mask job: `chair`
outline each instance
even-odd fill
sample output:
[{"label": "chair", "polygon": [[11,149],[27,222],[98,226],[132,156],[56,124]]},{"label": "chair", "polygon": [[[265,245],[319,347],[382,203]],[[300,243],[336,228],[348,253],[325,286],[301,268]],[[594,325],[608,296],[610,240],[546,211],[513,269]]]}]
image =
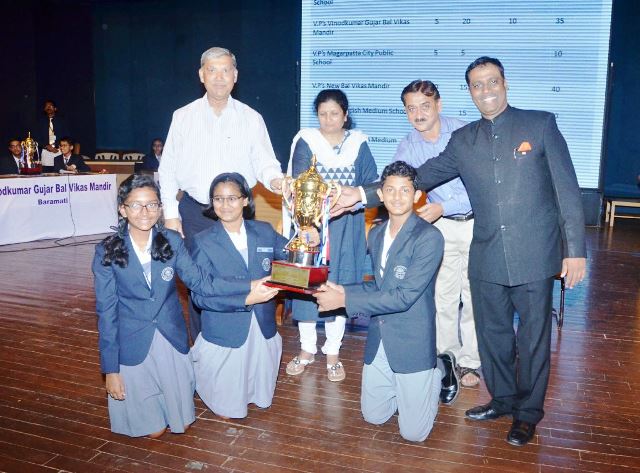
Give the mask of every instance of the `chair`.
[{"label": "chair", "polygon": [[143,153],[127,153],[122,156],[122,160],[125,161],[141,161],[144,155]]},{"label": "chair", "polygon": [[115,161],[119,160],[119,156],[117,153],[107,152],[102,152],[100,153],[96,153],[95,158],[96,161]]},{"label": "chair", "polygon": [[560,294],[560,305],[558,310],[552,307],[552,316],[556,316],[558,331],[562,328],[564,320],[565,296],[565,279],[558,274],[555,276],[555,280],[559,280],[561,289]]}]

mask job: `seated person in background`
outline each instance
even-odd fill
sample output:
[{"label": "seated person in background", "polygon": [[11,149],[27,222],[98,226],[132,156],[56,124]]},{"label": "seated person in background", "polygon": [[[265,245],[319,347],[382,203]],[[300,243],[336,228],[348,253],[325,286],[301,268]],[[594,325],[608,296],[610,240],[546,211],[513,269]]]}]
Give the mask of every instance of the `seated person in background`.
[{"label": "seated person in background", "polygon": [[152,142],[151,151],[143,157],[142,163],[136,163],[135,171],[144,170],[157,171],[158,169],[164,145],[163,141],[159,138],[155,138]]},{"label": "seated person in background", "polygon": [[[365,315],[371,317],[365,350],[361,389],[361,410],[365,421],[377,425],[383,424],[397,412],[400,434],[406,440],[420,442],[426,439],[435,423],[441,391],[458,390],[458,382],[453,364],[453,355],[448,351],[436,357],[436,311],[434,297],[435,280],[444,251],[444,240],[438,229],[415,214],[412,209],[422,193],[417,188],[415,169],[401,160],[387,166],[382,173],[381,186],[377,192],[389,215],[389,221],[372,229],[369,234],[368,246],[374,266],[375,281],[343,286],[328,282],[315,294],[321,312],[345,307],[348,316]],[[450,405],[455,399],[454,395],[445,397]]]},{"label": "seated person in background", "polygon": [[73,140],[69,137],[64,137],[60,139],[60,149],[62,154],[54,158],[53,172],[59,172],[63,170],[75,172],[91,172],[90,167],[85,162],[81,155],[73,154],[72,153],[74,146]]},{"label": "seated person in background", "polygon": [[15,174],[19,174],[19,163],[21,156],[22,151],[20,141],[15,139],[11,139],[8,143],[8,147],[10,154],[9,156],[3,157],[0,160],[0,175]]}]

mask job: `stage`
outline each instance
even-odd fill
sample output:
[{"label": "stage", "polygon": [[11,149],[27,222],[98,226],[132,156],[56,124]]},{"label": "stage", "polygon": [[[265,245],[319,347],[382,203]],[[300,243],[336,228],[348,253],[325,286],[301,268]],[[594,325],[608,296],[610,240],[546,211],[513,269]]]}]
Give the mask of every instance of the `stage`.
[{"label": "stage", "polygon": [[[543,420],[532,443],[521,449],[508,445],[504,439],[510,423],[508,418],[482,423],[465,420],[463,411],[489,399],[485,389],[465,389],[452,407],[441,407],[432,433],[425,442],[413,444],[400,439],[396,417],[381,427],[365,423],[359,412],[360,376],[365,333],[362,329],[346,332],[341,357],[348,375],[343,383],[328,382],[323,358],[297,377],[286,376],[283,368],[298,351],[297,330],[287,321],[279,330],[283,337],[284,352],[273,407],[264,410],[251,406],[247,419],[226,421],[216,417],[196,398],[197,420],[185,435],[165,434],[160,440],[134,439],[112,434],[109,429],[106,395],[99,365],[91,260],[95,236],[57,242],[45,241],[0,247],[0,262],[5,277],[0,290],[0,471],[15,472],[187,471],[264,472],[497,472],[516,471],[521,473],[566,471],[603,472],[640,472],[640,221],[621,221],[613,228],[587,228],[589,254],[587,279],[576,289],[567,291],[564,328],[559,332],[554,323],[552,342],[552,371]],[[556,288],[555,307],[560,303]]]}]

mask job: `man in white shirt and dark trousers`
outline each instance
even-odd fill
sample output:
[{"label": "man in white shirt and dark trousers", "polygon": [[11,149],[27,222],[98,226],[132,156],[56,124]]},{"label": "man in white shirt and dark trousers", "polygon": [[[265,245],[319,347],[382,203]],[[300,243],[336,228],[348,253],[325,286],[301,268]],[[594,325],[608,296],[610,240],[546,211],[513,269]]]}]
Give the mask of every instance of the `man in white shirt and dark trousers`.
[{"label": "man in white shirt and dark trousers", "polygon": [[61,137],[69,135],[68,128],[64,119],[57,114],[58,108],[53,100],[45,100],[43,110],[46,116],[43,126],[38,130],[43,133],[38,136],[39,143],[42,147],[41,154],[41,159],[44,172],[55,172],[54,167],[54,159],[62,153],[59,147]]},{"label": "man in white shirt and dark trousers", "polygon": [[[159,174],[166,227],[180,232],[185,238],[185,242],[189,250],[194,235],[212,225],[213,221],[203,216],[201,211],[209,205],[209,188],[214,178],[224,172],[237,172],[243,175],[252,188],[258,180],[267,188],[275,192],[281,192],[282,178],[281,166],[275,156],[263,118],[258,112],[229,96],[238,78],[237,62],[234,54],[225,48],[213,47],[202,53],[199,77],[206,90],[204,96],[175,111],[165,144],[159,170]],[[200,331],[200,317],[192,309],[190,320],[191,335],[194,339]],[[177,201],[178,190],[184,191],[182,199]]]}]

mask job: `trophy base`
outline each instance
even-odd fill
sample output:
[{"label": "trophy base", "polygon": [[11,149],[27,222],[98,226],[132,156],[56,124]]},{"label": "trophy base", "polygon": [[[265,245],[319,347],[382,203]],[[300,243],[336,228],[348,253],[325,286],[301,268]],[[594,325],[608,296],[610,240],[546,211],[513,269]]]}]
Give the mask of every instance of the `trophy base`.
[{"label": "trophy base", "polygon": [[290,285],[269,280],[264,283],[264,285],[286,291],[298,293],[303,294],[311,295],[317,292],[320,285],[313,287],[305,287]]},{"label": "trophy base", "polygon": [[20,168],[19,170],[19,174],[24,175],[41,175],[42,173],[42,168],[40,165],[39,167],[25,168]]},{"label": "trophy base", "polygon": [[271,279],[265,283],[266,285],[289,291],[307,294],[314,294],[320,286],[327,281],[328,277],[329,267],[325,265],[323,266],[307,266],[281,261],[273,261]]}]

